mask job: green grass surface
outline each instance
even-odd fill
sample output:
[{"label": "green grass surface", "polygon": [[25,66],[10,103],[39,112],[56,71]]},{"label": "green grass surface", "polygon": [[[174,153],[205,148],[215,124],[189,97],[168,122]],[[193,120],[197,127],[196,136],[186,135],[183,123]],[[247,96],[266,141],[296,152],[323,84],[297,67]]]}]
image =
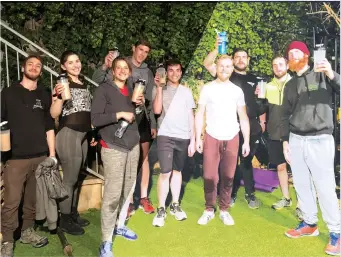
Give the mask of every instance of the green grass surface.
[{"label": "green grass surface", "polygon": [[[193,179],[187,184],[182,205],[188,216],[187,220],[180,222],[175,220],[173,216],[168,215],[164,228],[156,228],[152,226],[153,215],[146,215],[141,210],[137,210],[135,215],[130,219],[128,226],[136,232],[139,237],[137,241],[128,241],[120,237],[115,240],[114,247],[115,256],[215,256],[325,256],[324,247],[328,240],[328,232],[321,218],[319,222],[320,236],[295,239],[289,239],[283,234],[287,229],[297,225],[297,221],[294,215],[296,201],[291,208],[279,211],[274,211],[270,207],[273,202],[277,201],[280,196],[280,190],[270,193],[256,192],[262,203],[261,209],[255,210],[249,209],[243,197],[245,188],[241,188],[235,205],[230,211],[235,221],[235,226],[224,226],[217,215],[207,226],[197,226],[197,221],[202,213],[204,206],[203,183],[202,179]],[[90,211],[83,216],[90,220],[91,225],[86,228],[86,235],[80,236],[66,235],[73,247],[74,257],[87,256],[98,256],[98,247],[101,241],[100,224],[100,211]],[[15,256],[64,256],[57,236],[48,235],[50,242],[48,246],[38,249],[18,243],[15,252]],[[156,191],[154,186],[150,198],[156,203]],[[154,185],[157,177],[154,175]]]}]

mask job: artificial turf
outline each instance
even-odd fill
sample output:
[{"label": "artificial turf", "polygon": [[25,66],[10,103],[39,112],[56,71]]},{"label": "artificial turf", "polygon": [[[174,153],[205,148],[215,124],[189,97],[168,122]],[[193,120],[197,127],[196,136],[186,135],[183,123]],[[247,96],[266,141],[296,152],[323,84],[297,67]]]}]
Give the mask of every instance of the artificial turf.
[{"label": "artificial turf", "polygon": [[[239,190],[237,201],[230,211],[235,221],[235,226],[227,226],[223,225],[217,212],[215,218],[205,226],[197,225],[197,221],[201,215],[204,207],[203,180],[199,178],[190,180],[186,187],[181,207],[186,211],[188,219],[180,222],[175,220],[173,216],[167,215],[165,227],[157,228],[152,226],[152,220],[155,214],[147,215],[138,209],[135,215],[130,219],[128,226],[138,234],[138,239],[134,241],[128,241],[121,237],[117,237],[114,244],[114,257],[127,256],[239,256],[326,256],[323,249],[328,241],[328,231],[320,216],[319,227],[320,235],[316,237],[308,237],[296,239],[287,238],[283,233],[289,228],[296,226],[298,222],[294,214],[296,203],[295,199],[292,208],[276,211],[271,208],[271,204],[278,200],[280,196],[280,190],[276,189],[273,193],[256,192],[262,203],[261,209],[255,210],[249,209],[244,199],[244,187]],[[83,236],[66,235],[73,247],[73,256],[99,256],[98,249],[101,240],[100,225],[100,212],[96,209],[83,214],[92,224],[85,228],[86,232]],[[47,235],[50,242],[48,246],[39,249],[35,249],[27,245],[23,245],[18,242],[15,251],[15,256],[64,256],[57,236]],[[156,185],[151,190],[151,200],[156,204]],[[155,184],[157,177],[152,177]]]}]

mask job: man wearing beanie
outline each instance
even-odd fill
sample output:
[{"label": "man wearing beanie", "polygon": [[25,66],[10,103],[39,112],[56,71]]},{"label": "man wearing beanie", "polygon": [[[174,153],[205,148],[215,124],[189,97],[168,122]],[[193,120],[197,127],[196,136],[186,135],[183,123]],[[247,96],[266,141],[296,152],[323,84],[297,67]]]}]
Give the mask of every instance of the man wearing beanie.
[{"label": "man wearing beanie", "polygon": [[331,106],[333,92],[340,93],[340,76],[332,70],[330,63],[325,59],[315,67],[321,72],[316,72],[309,67],[308,60],[310,53],[305,43],[298,41],[294,41],[288,45],[287,51],[289,63],[289,69],[297,74],[288,82],[285,88],[282,108],[281,127],[281,138],[283,142],[283,149],[286,160],[291,165],[294,185],[297,193],[299,204],[303,214],[303,221],[294,229],[288,230],[285,234],[291,238],[298,238],[302,236],[319,236],[317,225],[317,205],[315,189],[318,197],[323,219],[326,223],[331,236],[325,250],[328,255],[340,255],[340,218],[334,173],[335,142],[332,135],[333,129],[333,116]]}]

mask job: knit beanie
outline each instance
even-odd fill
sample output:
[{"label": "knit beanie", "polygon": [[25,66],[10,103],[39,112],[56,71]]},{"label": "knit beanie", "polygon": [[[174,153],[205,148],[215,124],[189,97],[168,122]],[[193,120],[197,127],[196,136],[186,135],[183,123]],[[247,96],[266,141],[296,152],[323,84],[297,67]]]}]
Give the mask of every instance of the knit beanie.
[{"label": "knit beanie", "polygon": [[307,46],[304,42],[300,41],[292,41],[289,45],[286,52],[286,55],[288,55],[288,52],[293,49],[297,49],[302,51],[303,53],[308,55],[309,57],[310,55],[310,53]]}]

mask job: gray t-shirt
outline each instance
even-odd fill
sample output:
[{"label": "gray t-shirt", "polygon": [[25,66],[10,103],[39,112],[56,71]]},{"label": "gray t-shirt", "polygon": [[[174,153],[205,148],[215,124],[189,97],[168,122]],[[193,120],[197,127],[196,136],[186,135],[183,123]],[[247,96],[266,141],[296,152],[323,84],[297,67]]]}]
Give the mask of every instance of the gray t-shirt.
[{"label": "gray t-shirt", "polygon": [[[178,138],[183,139],[190,139],[192,130],[190,120],[190,116],[195,105],[192,93],[190,89],[184,86],[180,85],[178,87],[174,87],[168,84],[163,91],[163,105],[162,112],[157,122],[158,128],[158,136],[165,136]],[[156,87],[154,87],[152,93],[153,101],[156,95]]]}]

